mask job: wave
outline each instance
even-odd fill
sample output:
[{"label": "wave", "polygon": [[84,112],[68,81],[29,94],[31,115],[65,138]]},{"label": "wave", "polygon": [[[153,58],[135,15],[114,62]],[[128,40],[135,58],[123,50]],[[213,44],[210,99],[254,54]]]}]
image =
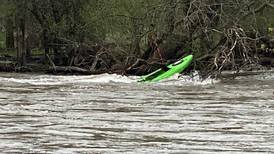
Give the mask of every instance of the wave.
[{"label": "wave", "polygon": [[[107,83],[121,83],[128,84],[137,83],[137,82],[140,77],[136,76],[125,76],[114,74],[88,75],[90,76],[61,76],[47,75],[25,74],[19,74],[13,73],[8,75],[2,76],[0,74],[0,82],[9,84],[8,83],[36,85],[58,85],[75,84],[102,83],[102,84]],[[177,74],[170,78],[159,82],[151,83],[139,83],[137,84],[156,85],[205,85],[212,84],[218,82],[217,80],[212,79],[208,79],[204,80],[199,77],[197,73],[196,74],[189,76],[182,76],[178,74]]]},{"label": "wave", "polygon": [[210,85],[215,84],[219,82],[220,82],[220,80],[214,79],[209,77],[209,78],[204,79],[200,76],[199,75],[197,71],[195,71],[190,75],[184,75],[176,74],[170,78],[166,79],[156,83],[156,84],[163,85],[170,85],[187,86],[191,86],[206,85]]}]

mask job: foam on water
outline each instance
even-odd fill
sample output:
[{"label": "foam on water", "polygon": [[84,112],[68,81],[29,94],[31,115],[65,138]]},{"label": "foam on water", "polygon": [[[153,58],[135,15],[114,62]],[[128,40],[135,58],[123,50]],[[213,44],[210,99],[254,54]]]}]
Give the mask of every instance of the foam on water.
[{"label": "foam on water", "polygon": [[61,79],[60,78],[56,78],[50,77],[50,78],[47,76],[34,76],[36,77],[26,78],[22,78],[20,77],[16,78],[12,78],[0,77],[0,81],[5,82],[16,83],[23,84],[40,85],[59,85],[63,83]]},{"label": "foam on water", "polygon": [[[129,84],[136,83],[141,78],[138,76],[125,76],[114,74],[89,75],[87,76],[65,76],[43,75],[38,75],[32,74],[34,75],[24,74],[16,74],[16,78],[13,73],[11,74],[0,74],[0,80],[3,83],[13,83],[33,85],[53,85],[51,86],[57,85],[76,84],[99,83],[122,83]],[[190,75],[183,75],[177,74],[167,79],[163,80],[159,82],[149,83],[141,83],[139,84],[154,85],[168,85],[187,86],[212,85],[220,82],[220,80],[210,78],[204,79],[200,77],[197,70]],[[253,76],[247,76],[237,77],[236,79],[242,80],[251,78],[259,80],[273,80],[273,73],[267,73]]]},{"label": "foam on water", "polygon": [[184,75],[176,74],[170,78],[164,80],[157,83],[157,84],[164,85],[171,85],[188,86],[205,85],[210,85],[215,84],[221,81],[219,80],[213,79],[209,77],[210,78],[205,79],[201,78],[198,73],[197,70],[190,75]]},{"label": "foam on water", "polygon": [[[11,78],[7,76],[1,77],[1,74],[0,77],[0,81],[10,83],[28,84],[31,85],[54,85],[75,84],[98,83],[123,83],[127,84],[136,83],[140,77],[136,76],[125,76],[114,74],[88,75],[90,76],[64,76],[42,75],[32,75],[34,76],[20,74],[18,77],[14,78],[14,76]],[[168,85],[188,85],[192,86],[195,85],[207,85],[217,83],[218,81],[210,78],[205,80],[201,79],[201,77],[197,74],[199,73],[195,73],[190,76],[186,75],[187,76],[181,76],[177,74],[170,78],[159,82],[151,83],[144,83],[147,84]]]},{"label": "foam on water", "polygon": [[39,85],[60,85],[64,84],[83,83],[106,83],[115,82],[130,83],[135,82],[134,77],[129,77],[113,74],[103,74],[101,75],[79,76],[63,76],[43,75],[34,75],[28,78],[23,75],[24,76],[19,76],[15,78],[4,77],[0,77],[0,81],[5,82],[9,82],[22,84]]}]

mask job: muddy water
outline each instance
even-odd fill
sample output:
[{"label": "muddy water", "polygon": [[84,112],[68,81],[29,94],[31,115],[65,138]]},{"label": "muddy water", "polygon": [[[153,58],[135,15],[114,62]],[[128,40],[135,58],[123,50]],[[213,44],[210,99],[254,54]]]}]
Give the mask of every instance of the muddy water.
[{"label": "muddy water", "polygon": [[257,76],[241,77],[234,80],[215,81],[211,80],[201,81],[197,79],[185,78],[175,79],[155,84],[139,84],[135,82],[137,78],[129,78],[116,75],[83,76],[79,77],[73,76],[56,76],[17,74],[2,74],[0,76],[0,153],[138,153],[228,153],[274,153],[274,75],[269,73]]}]

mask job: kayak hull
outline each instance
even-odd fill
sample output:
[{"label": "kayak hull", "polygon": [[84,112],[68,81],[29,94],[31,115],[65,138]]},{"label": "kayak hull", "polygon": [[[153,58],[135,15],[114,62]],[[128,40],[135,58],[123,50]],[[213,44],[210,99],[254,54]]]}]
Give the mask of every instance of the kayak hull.
[{"label": "kayak hull", "polygon": [[186,69],[191,63],[193,59],[193,55],[189,55],[172,64],[167,65],[165,70],[161,68],[147,75],[141,77],[141,80],[138,82],[156,82],[161,80],[166,79],[172,76],[177,73],[180,73]]}]

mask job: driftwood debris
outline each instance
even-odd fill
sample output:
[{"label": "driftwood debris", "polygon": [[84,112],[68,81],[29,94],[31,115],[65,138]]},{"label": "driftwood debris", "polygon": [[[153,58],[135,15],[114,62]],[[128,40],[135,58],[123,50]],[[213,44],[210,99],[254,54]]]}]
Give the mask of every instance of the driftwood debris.
[{"label": "driftwood debris", "polygon": [[[49,73],[56,74],[75,74],[82,75],[99,74],[104,73],[111,72],[111,67],[116,64],[121,63],[120,61],[116,59],[113,53],[112,49],[105,47],[102,45],[97,45],[93,46],[85,45],[81,45],[73,46],[73,48],[67,48],[64,50],[60,51],[56,51],[60,53],[61,54],[55,55],[57,54],[50,56],[48,53],[46,56],[50,65],[50,67],[47,72]],[[57,59],[57,63],[55,63],[56,58]]]},{"label": "driftwood debris", "polygon": [[217,78],[224,79],[229,79],[238,77],[251,76],[257,75],[270,73],[274,73],[274,70],[262,70],[260,71],[251,71],[235,72],[222,72],[222,73],[217,75]]},{"label": "driftwood debris", "polygon": [[11,72],[15,71],[15,66],[16,64],[12,61],[0,61],[0,71],[3,72]]},{"label": "driftwood debris", "polygon": [[56,67],[51,67],[49,70],[50,73],[57,74],[76,74],[89,75],[93,73],[88,70],[73,66],[54,66]]}]

